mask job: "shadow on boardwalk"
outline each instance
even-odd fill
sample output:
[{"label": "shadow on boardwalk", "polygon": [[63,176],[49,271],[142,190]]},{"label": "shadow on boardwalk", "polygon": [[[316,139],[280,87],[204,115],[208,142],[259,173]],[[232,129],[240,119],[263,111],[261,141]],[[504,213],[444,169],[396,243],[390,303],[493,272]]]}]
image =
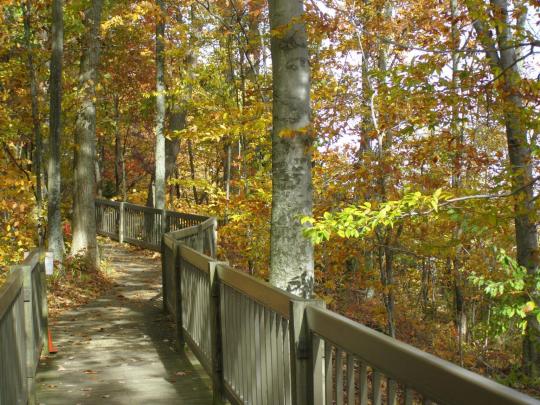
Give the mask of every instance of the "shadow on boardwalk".
[{"label": "shadow on boardwalk", "polygon": [[179,352],[175,348],[173,327],[161,310],[162,301],[155,300],[161,288],[160,261],[138,254],[129,248],[118,244],[110,243],[104,247],[104,256],[114,270],[116,287],[95,302],[65,313],[51,323],[51,329],[60,352],[41,361],[37,377],[38,393],[38,403],[46,405],[105,404],[212,404],[209,379],[191,353]]}]

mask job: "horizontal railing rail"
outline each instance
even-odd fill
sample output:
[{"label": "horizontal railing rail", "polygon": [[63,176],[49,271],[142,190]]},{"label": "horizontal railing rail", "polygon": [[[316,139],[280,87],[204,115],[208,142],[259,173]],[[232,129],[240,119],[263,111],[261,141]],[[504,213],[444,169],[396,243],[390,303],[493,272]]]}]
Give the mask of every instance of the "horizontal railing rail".
[{"label": "horizontal railing rail", "polygon": [[[217,219],[163,211],[121,203],[119,213],[118,239],[137,244],[151,239],[147,246],[162,253],[163,299],[164,308],[174,319],[177,343],[181,346],[187,344],[212,378],[215,404],[225,399],[234,404],[279,404],[318,405],[423,403],[428,404],[540,404],[537,400],[382,334],[326,309],[321,301],[301,299],[216,260]],[[161,228],[151,228],[143,224],[126,226],[125,221],[130,221],[130,210],[140,214],[162,215],[153,221],[164,223]],[[131,226],[138,230],[137,237],[121,238],[121,232]],[[154,229],[162,231],[160,243],[147,235]],[[105,221],[106,209],[98,208],[98,220]],[[173,228],[170,218],[178,218]]]},{"label": "horizontal railing rail", "polygon": [[35,375],[41,353],[47,342],[48,332],[48,317],[45,273],[43,261],[45,253],[41,250],[35,248],[21,264],[11,267],[7,280],[0,288],[0,404],[23,404],[35,402]]}]

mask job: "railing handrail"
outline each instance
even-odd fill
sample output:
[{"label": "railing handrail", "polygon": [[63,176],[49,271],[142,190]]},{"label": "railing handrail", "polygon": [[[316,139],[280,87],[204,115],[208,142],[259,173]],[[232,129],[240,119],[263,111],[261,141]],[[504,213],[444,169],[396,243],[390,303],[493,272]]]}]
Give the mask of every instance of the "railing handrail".
[{"label": "railing handrail", "polygon": [[502,399],[508,404],[531,404],[531,398],[521,393],[475,373],[395,339],[327,309],[308,305],[306,309],[308,328],[314,333],[349,353],[356,355],[361,360],[390,377],[407,385],[426,395],[431,399],[442,404],[450,403],[455,404],[473,403],[478,404],[499,404]]},{"label": "railing handrail", "polygon": [[140,211],[152,213],[160,213],[164,210],[162,210],[152,207],[140,205],[135,204],[127,202],[123,202],[125,208],[131,209],[135,209]]},{"label": "railing handrail", "polygon": [[119,201],[110,200],[102,199],[95,199],[96,203],[98,203],[109,206],[113,206],[115,207],[120,206],[121,202]]},{"label": "railing handrail", "polygon": [[176,240],[177,240],[196,235],[202,231],[206,230],[217,225],[217,220],[213,217],[206,217],[205,221],[197,225],[189,227],[175,231],[168,232],[163,236],[168,236]]},{"label": "railing handrail", "polygon": [[[355,358],[364,364],[364,390],[368,387],[365,369],[366,363],[373,371],[372,390],[382,373],[388,378],[388,397],[397,398],[397,381],[406,387],[406,400],[413,401],[408,390],[414,390],[424,398],[448,405],[467,403],[484,404],[540,404],[540,401],[399,341],[326,309],[321,301],[304,300],[215,259],[217,221],[214,217],[194,216],[187,219],[201,222],[175,231],[162,233],[162,255],[164,308],[174,312],[178,342],[187,342],[212,376],[215,396],[225,396],[234,403],[252,402],[257,389],[253,383],[262,376],[234,375],[228,378],[248,380],[225,381],[222,365],[225,357],[229,362],[241,349],[225,347],[221,333],[230,333],[231,328],[245,328],[240,334],[252,333],[251,349],[257,349],[254,342],[260,340],[261,345],[266,337],[260,334],[281,330],[282,338],[289,335],[290,341],[274,340],[270,349],[267,341],[261,350],[273,350],[271,366],[284,367],[274,363],[279,356],[287,360],[290,370],[279,378],[290,381],[290,391],[284,402],[303,405],[333,403],[333,390],[344,389],[343,374],[343,355],[347,355],[347,374],[354,373]],[[221,318],[235,303],[246,302],[230,297],[230,290],[250,301],[250,305],[237,310],[242,313],[228,315],[234,322],[229,325],[220,323]],[[195,318],[196,325],[185,325],[182,316],[182,305],[189,305],[194,312],[204,307],[209,319]],[[262,314],[256,315],[255,305],[265,308],[288,325],[284,332],[283,325],[272,323]],[[200,340],[201,322],[206,322],[212,345],[210,358],[205,348],[209,340]],[[182,291],[183,272],[190,270],[188,288],[196,290]],[[146,207],[125,203],[126,207],[159,214],[161,210],[148,211]],[[254,361],[255,357],[243,351],[240,361]],[[202,253],[209,234],[209,256]],[[220,303],[222,293],[229,294],[228,302]],[[191,327],[197,336],[182,336]],[[165,215],[180,217],[184,214],[167,211]],[[343,403],[343,392],[338,395],[337,403]],[[243,392],[242,384],[249,386],[248,393]],[[197,270],[184,269],[187,263]],[[336,353],[336,361],[332,363],[333,349]],[[174,297],[167,296],[166,292],[169,288]],[[357,395],[348,387],[348,395]],[[257,319],[265,325],[254,325]],[[184,293],[188,302],[182,303]],[[256,327],[254,331],[249,330],[249,325]],[[335,367],[335,381],[331,368]],[[273,325],[266,329],[268,321]],[[272,387],[262,387],[266,391]],[[326,348],[322,350],[321,341]]]},{"label": "railing handrail", "polygon": [[21,271],[15,271],[9,273],[4,283],[0,287],[0,320],[2,320],[7,312],[10,308],[15,298],[19,292],[22,287],[23,280]]},{"label": "railing handrail", "polygon": [[212,217],[196,214],[179,212],[175,211],[167,210],[163,210],[152,207],[145,206],[132,203],[125,201],[117,201],[98,198],[95,200],[97,204],[101,204],[113,207],[120,207],[121,204],[124,204],[124,207],[139,210],[144,212],[155,213],[160,213],[164,211],[169,215],[177,217],[186,219],[201,220],[206,220]]},{"label": "railing handrail", "polygon": [[205,221],[212,218],[213,217],[211,217],[195,214],[178,212],[174,211],[166,210],[167,214],[167,215],[176,216],[180,218],[190,219],[199,220],[203,220]]},{"label": "railing handrail", "polygon": [[290,301],[304,301],[303,299],[293,295],[274,286],[264,281],[236,269],[228,265],[218,264],[217,269],[220,282],[240,292],[269,309],[273,310],[286,319],[290,319]]}]

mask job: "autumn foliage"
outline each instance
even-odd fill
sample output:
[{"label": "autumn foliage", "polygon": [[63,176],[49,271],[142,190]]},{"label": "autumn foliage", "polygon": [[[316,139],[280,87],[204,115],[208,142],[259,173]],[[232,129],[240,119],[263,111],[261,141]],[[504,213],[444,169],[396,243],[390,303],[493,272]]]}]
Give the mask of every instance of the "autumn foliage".
[{"label": "autumn foliage", "polygon": [[[313,227],[306,235],[316,242],[316,293],[333,309],[378,330],[521,389],[535,392],[537,380],[520,375],[523,320],[538,315],[538,277],[527,273],[516,261],[515,212],[521,193],[512,185],[516,175],[509,162],[505,121],[509,112],[520,117],[530,151],[534,194],[532,214],[538,224],[538,195],[540,84],[538,80],[538,2],[511,2],[512,47],[518,50],[520,76],[511,89],[523,102],[519,111],[510,110],[503,94],[511,90],[501,82],[504,73],[491,66],[473,23],[479,20],[495,34],[499,20],[486,1],[324,1],[306,2],[312,87],[314,204]],[[167,2],[165,45],[168,122],[166,133],[169,144],[177,144],[167,185],[168,209],[215,215],[223,221],[219,230],[221,258],[254,275],[269,278],[269,239],[272,192],[270,135],[272,116],[270,34],[266,5],[261,1],[185,1]],[[97,96],[97,195],[146,205],[154,168],[155,25],[160,13],[153,1],[117,1],[106,4],[101,32],[102,50]],[[49,43],[49,1],[32,1],[32,37],[30,49],[24,41],[22,13],[17,2],[2,0],[0,6],[0,266],[16,263],[37,240],[38,213],[33,192],[31,106],[26,54],[32,52],[36,61],[41,128],[47,134],[47,67]],[[80,16],[85,1],[68,2],[65,9],[64,136],[62,140],[63,217],[70,220],[74,120],[80,90],[76,81],[82,31]],[[173,112],[180,121],[173,125]]]}]

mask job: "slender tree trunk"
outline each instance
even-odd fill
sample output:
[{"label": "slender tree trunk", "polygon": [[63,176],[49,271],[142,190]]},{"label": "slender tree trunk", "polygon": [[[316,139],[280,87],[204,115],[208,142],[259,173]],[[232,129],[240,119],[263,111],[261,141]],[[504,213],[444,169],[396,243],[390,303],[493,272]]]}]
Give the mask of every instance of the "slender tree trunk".
[{"label": "slender tree trunk", "polygon": [[155,208],[164,209],[166,202],[166,192],[165,188],[166,176],[166,163],[165,140],[164,127],[166,111],[165,79],[164,74],[165,65],[164,46],[165,24],[164,20],[165,16],[165,5],[163,0],[157,0],[161,12],[156,26],[156,117],[155,132],[156,136],[155,153],[155,173],[154,177],[155,193]]},{"label": "slender tree trunk", "polygon": [[384,267],[383,271],[384,275],[383,280],[383,285],[385,289],[384,298],[385,305],[387,313],[387,325],[388,335],[394,338],[396,337],[396,329],[394,315],[395,302],[394,283],[394,253],[388,243],[384,247]]},{"label": "slender tree trunk", "polygon": [[[500,85],[498,95],[503,109],[510,166],[510,171],[512,188],[517,191],[514,195],[514,212],[515,234],[518,264],[526,268],[529,274],[534,275],[539,271],[540,263],[540,255],[538,246],[537,217],[533,199],[534,193],[534,184],[532,172],[533,158],[527,136],[527,125],[522,111],[524,106],[519,87],[521,80],[515,47],[512,46],[512,33],[507,0],[492,0],[493,14],[497,24],[496,37],[494,38],[485,23],[479,19],[474,21],[473,25],[476,31],[478,38],[484,49],[493,73]],[[540,377],[540,326],[536,317],[530,314],[527,318],[527,327],[523,342],[523,368],[525,373],[532,377]],[[540,305],[539,292],[531,285],[527,287],[533,292],[536,304]],[[479,11],[469,5],[469,11],[472,16]]]},{"label": "slender tree trunk", "polygon": [[232,150],[230,142],[227,142],[225,149],[226,149],[225,165],[224,169],[225,187],[227,206],[230,198],[230,190],[231,176]]},{"label": "slender tree trunk", "polygon": [[96,183],[96,194],[98,198],[103,198],[103,176],[105,153],[105,148],[103,143],[97,138],[97,150],[95,162],[94,166]]},{"label": "slender tree trunk", "polygon": [[271,43],[273,78],[272,174],[273,184],[272,193],[271,238],[271,265],[270,282],[274,285],[300,296],[312,297],[314,280],[313,246],[310,241],[302,235],[306,225],[300,223],[301,216],[312,216],[312,191],[311,160],[312,136],[310,122],[310,72],[306,30],[302,18],[304,12],[302,0],[269,0],[270,24],[273,33]]},{"label": "slender tree trunk", "polygon": [[72,254],[84,253],[89,271],[99,266],[99,262],[96,235],[95,208],[96,179],[95,172],[96,150],[96,112],[95,101],[100,49],[100,38],[101,16],[103,0],[92,0],[90,7],[84,14],[85,32],[83,41],[84,47],[80,67],[79,85],[82,92],[81,106],[77,116],[75,131],[75,155],[73,219],[73,238],[71,250]]},{"label": "slender tree trunk", "polygon": [[114,105],[114,120],[115,126],[114,130],[115,136],[115,163],[114,167],[115,181],[115,192],[117,195],[120,194],[122,185],[122,168],[123,152],[121,135],[120,126],[120,115],[119,98],[116,94],[113,101]]},{"label": "slender tree trunk", "polygon": [[195,204],[199,204],[199,201],[198,194],[196,186],[194,182],[196,177],[194,160],[194,156],[193,152],[192,143],[190,139],[188,139],[187,143],[189,162],[191,179],[193,183],[192,187]]},{"label": "slender tree trunk", "polygon": [[52,52],[50,66],[50,118],[48,177],[48,248],[53,252],[55,260],[62,261],[64,252],[64,247],[61,220],[61,182],[60,159],[60,146],[62,135],[62,78],[63,56],[63,0],[53,0],[52,7]]},{"label": "slender tree trunk", "polygon": [[41,246],[44,244],[44,237],[42,211],[43,198],[42,193],[42,167],[43,145],[39,112],[38,85],[36,71],[34,61],[34,53],[32,41],[31,22],[31,0],[28,0],[23,3],[24,27],[24,35],[27,52],[27,64],[30,82],[31,103],[33,134],[33,150],[32,155],[33,169],[36,179],[35,195],[37,208],[37,221],[38,245]]},{"label": "slender tree trunk", "polygon": [[[237,170],[236,170],[240,152],[239,141],[233,139],[229,136],[225,140],[224,181],[227,205],[229,201],[231,193],[236,193],[236,189],[232,186],[232,180],[237,177]],[[236,85],[236,78],[234,66],[234,61],[232,49],[232,41],[231,36],[227,36],[225,45],[227,57],[228,67],[225,73],[226,81],[229,86],[229,96],[235,100],[236,108],[241,109],[241,104]],[[232,17],[229,16],[227,21],[232,25]],[[228,212],[228,205],[226,209]]]},{"label": "slender tree trunk", "polygon": [[[377,232],[379,241],[382,245],[379,251],[381,265],[380,266],[381,278],[384,290],[382,295],[387,317],[387,332],[390,336],[395,338],[396,334],[395,316],[394,311],[395,305],[394,282],[394,270],[395,254],[391,246],[397,244],[402,229],[401,225],[394,233],[393,229],[381,229]],[[389,126],[389,116],[379,114],[380,123],[377,125],[375,117],[376,113],[375,101],[370,95],[370,107],[372,119],[372,127],[376,130],[378,138],[377,143],[377,156],[378,160],[377,171],[377,189],[374,196],[380,201],[385,203],[388,199],[388,181],[389,175],[386,169],[388,165],[387,160],[388,154],[393,142],[393,135],[392,130],[382,129]],[[387,84],[387,61],[388,45],[382,42],[378,44],[377,55],[378,79],[376,83],[376,89],[379,96],[386,90]],[[393,5],[391,1],[387,1],[382,11],[384,20],[390,20],[393,12]]]},{"label": "slender tree trunk", "polygon": [[[451,84],[451,90],[453,98],[453,103],[451,109],[451,116],[450,131],[454,147],[454,158],[452,164],[452,173],[451,184],[452,188],[457,189],[461,188],[462,178],[462,161],[463,137],[462,130],[458,127],[459,111],[457,103],[459,99],[458,88],[458,69],[459,60],[457,51],[460,44],[460,40],[459,31],[457,25],[457,9],[458,5],[457,0],[450,0],[451,32],[452,47],[451,62],[452,71]],[[457,330],[457,339],[459,356],[461,365],[463,366],[463,344],[466,339],[467,331],[467,318],[465,294],[465,280],[460,270],[461,265],[460,261],[461,249],[459,242],[462,231],[458,223],[453,231],[453,239],[458,243],[453,256],[449,264],[450,272],[453,276],[454,282],[455,323]]]}]

